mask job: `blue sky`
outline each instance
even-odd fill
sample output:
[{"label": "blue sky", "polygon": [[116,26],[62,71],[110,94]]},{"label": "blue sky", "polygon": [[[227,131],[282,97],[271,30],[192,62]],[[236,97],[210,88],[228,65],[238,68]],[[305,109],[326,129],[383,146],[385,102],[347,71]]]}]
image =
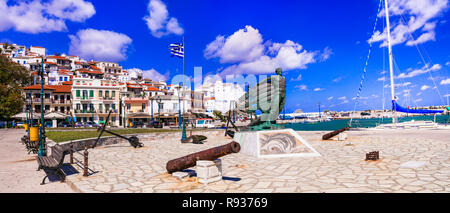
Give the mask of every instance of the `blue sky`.
[{"label": "blue sky", "polygon": [[[282,67],[288,83],[287,102],[287,113],[299,109],[306,111],[317,111],[319,100],[323,109],[336,110],[353,110],[355,101],[351,99],[357,94],[369,46],[369,38],[374,41],[361,96],[357,109],[382,109],[383,85],[382,76],[386,77],[385,84],[389,83],[389,73],[383,74],[383,53],[385,54],[384,69],[388,69],[386,48],[382,48],[385,17],[380,12],[375,35],[372,30],[377,16],[379,0],[353,1],[335,1],[331,0],[305,1],[209,1],[205,0],[179,1],[170,0],[114,1],[65,0],[55,1],[12,1],[0,0],[0,40],[29,46],[33,45],[46,47],[49,54],[62,53],[79,55],[88,60],[109,60],[118,62],[126,69],[137,68],[155,78],[169,80],[182,72],[182,60],[169,56],[168,45],[174,42],[181,42],[184,35],[186,43],[186,74],[192,76],[195,65],[203,67],[203,74],[272,74],[275,67]],[[408,106],[440,105],[447,102],[445,95],[450,93],[449,86],[450,50],[449,0],[390,0],[391,28],[393,32],[396,84],[402,84],[395,89],[401,105]],[[386,109],[390,107],[390,87],[384,89]]]}]

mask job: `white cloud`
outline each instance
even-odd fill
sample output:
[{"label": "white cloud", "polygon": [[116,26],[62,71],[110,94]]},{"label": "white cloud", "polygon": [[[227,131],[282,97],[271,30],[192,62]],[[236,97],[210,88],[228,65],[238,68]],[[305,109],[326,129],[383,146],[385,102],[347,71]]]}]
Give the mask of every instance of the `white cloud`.
[{"label": "white cloud", "polygon": [[321,62],[325,61],[330,58],[330,57],[333,53],[332,49],[328,48],[330,47],[325,47],[325,48],[322,54],[320,54],[320,58],[319,56]]},{"label": "white cloud", "polygon": [[303,91],[307,91],[308,89],[306,85],[297,85],[293,88],[295,88],[299,89]]},{"label": "white cloud", "polygon": [[339,77],[332,80],[332,81],[336,83],[342,80],[342,77]]},{"label": "white cloud", "polygon": [[154,81],[167,81],[169,77],[169,73],[167,73],[164,75],[158,72],[154,69],[146,70],[142,70],[138,68],[133,68],[126,70],[131,74],[129,75],[133,77],[142,76],[142,78],[145,78],[150,79]]},{"label": "white cloud", "polygon": [[416,98],[415,102],[420,102],[424,99],[419,99],[421,98],[417,99]]},{"label": "white cloud", "polygon": [[[398,78],[410,78],[426,73],[430,71],[436,71],[441,69],[442,67],[442,65],[438,64],[434,64],[431,68],[427,68],[427,66],[426,65],[419,69],[416,69],[407,73],[401,73],[401,74],[396,77]],[[411,68],[407,70],[412,70]]]},{"label": "white cloud", "polygon": [[446,85],[450,84],[450,78],[448,78],[446,79],[441,81],[440,84],[441,85]]},{"label": "white cloud", "polygon": [[380,77],[382,78],[378,78],[377,81],[386,81],[386,77]]},{"label": "white cloud", "polygon": [[419,92],[419,94],[418,92],[416,96],[420,96],[422,93],[423,92]]},{"label": "white cloud", "polygon": [[82,22],[91,17],[96,13],[94,6],[91,3],[84,0],[62,0],[42,1],[38,0],[30,1],[24,1],[14,4],[7,4],[7,0],[0,0],[0,31],[5,31],[11,29],[20,32],[36,34],[39,33],[46,33],[56,31],[64,31],[68,29],[64,21],[68,20],[76,22]]},{"label": "white cloud", "polygon": [[333,99],[335,97],[332,96],[328,98],[329,101]]},{"label": "white cloud", "polygon": [[450,66],[450,61],[449,61],[445,63],[446,66]]},{"label": "white cloud", "polygon": [[422,91],[424,91],[430,88],[431,87],[427,85],[423,85],[421,88]]},{"label": "white cloud", "polygon": [[291,81],[301,81],[302,79],[302,75],[300,74],[299,73],[298,77],[295,78],[291,78]]},{"label": "white cloud", "polygon": [[340,100],[346,100],[348,98],[345,96],[337,98]]},{"label": "white cloud", "polygon": [[314,91],[323,91],[325,89],[321,88],[315,88]]},{"label": "white cloud", "polygon": [[101,60],[112,61],[116,62],[126,59],[126,51],[128,47],[132,41],[127,35],[111,31],[90,29],[78,31],[76,35],[68,35],[71,41],[69,51],[70,54],[79,56],[88,60]]},{"label": "white cloud", "polygon": [[275,69],[279,67],[286,71],[298,69],[306,69],[308,64],[314,63],[318,60],[323,60],[331,55],[331,50],[327,47],[321,55],[318,51],[310,51],[304,50],[302,46],[298,43],[288,40],[283,43],[279,43],[268,41],[264,42],[262,36],[259,31],[251,26],[247,25],[244,29],[240,29],[229,36],[218,35],[215,40],[208,44],[204,51],[204,55],[206,59],[219,58],[220,63],[231,64],[221,71],[221,75],[236,74],[263,74],[274,73]]},{"label": "white cloud", "polygon": [[[395,87],[393,88],[405,87],[411,85],[411,82],[404,82],[406,83],[399,84],[395,84]],[[386,88],[390,88],[390,84],[387,84],[383,87]]]},{"label": "white cloud", "polygon": [[150,0],[148,5],[148,9],[149,15],[144,17],[144,19],[153,36],[159,38],[163,36],[171,34],[181,35],[185,32],[180,26],[177,19],[173,17],[169,17],[169,14],[166,5],[162,1],[158,0]]},{"label": "white cloud", "polygon": [[[391,25],[391,41],[392,45],[401,44],[406,42],[406,45],[410,46],[435,40],[435,35],[436,21],[432,20],[438,18],[448,7],[448,0],[391,0],[389,3],[389,9]],[[387,31],[385,27],[382,33],[377,30],[367,42],[378,42],[383,41],[380,46],[387,46]],[[421,34],[415,41],[409,34]],[[377,16],[385,18],[385,12],[384,9]]]}]

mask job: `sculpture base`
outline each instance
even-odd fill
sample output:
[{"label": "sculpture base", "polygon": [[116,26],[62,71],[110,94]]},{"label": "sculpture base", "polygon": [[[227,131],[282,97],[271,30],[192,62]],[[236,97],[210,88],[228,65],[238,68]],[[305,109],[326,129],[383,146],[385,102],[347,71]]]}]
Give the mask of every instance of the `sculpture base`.
[{"label": "sculpture base", "polygon": [[260,158],[269,158],[292,157],[317,157],[321,156],[306,140],[299,135],[292,129],[283,129],[281,130],[251,131],[243,132],[237,132],[235,135],[234,140],[240,144],[241,148],[240,152],[246,154],[254,156]]}]

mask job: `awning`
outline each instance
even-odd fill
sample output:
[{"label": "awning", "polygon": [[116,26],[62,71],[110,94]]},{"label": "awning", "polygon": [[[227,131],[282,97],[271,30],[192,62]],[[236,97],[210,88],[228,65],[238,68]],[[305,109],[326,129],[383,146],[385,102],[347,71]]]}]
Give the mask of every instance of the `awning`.
[{"label": "awning", "polygon": [[[30,115],[26,115],[28,114],[24,112],[17,114],[11,117],[13,118],[25,120]],[[39,118],[38,114],[33,113],[33,119],[39,119],[40,117]]]}]

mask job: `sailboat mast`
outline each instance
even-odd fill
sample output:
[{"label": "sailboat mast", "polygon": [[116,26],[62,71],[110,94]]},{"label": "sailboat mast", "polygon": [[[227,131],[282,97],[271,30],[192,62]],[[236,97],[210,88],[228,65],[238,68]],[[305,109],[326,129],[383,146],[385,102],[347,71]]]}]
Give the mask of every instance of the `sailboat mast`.
[{"label": "sailboat mast", "polygon": [[[385,11],[386,15],[387,31],[388,47],[389,51],[389,55],[390,73],[391,91],[391,97],[393,102],[395,99],[395,92],[394,90],[395,86],[394,82],[393,65],[393,59],[391,43],[390,28],[389,15],[388,6],[388,2],[389,1],[385,0]],[[395,110],[395,107],[393,107],[393,122],[394,124],[397,123],[397,118]]]}]

